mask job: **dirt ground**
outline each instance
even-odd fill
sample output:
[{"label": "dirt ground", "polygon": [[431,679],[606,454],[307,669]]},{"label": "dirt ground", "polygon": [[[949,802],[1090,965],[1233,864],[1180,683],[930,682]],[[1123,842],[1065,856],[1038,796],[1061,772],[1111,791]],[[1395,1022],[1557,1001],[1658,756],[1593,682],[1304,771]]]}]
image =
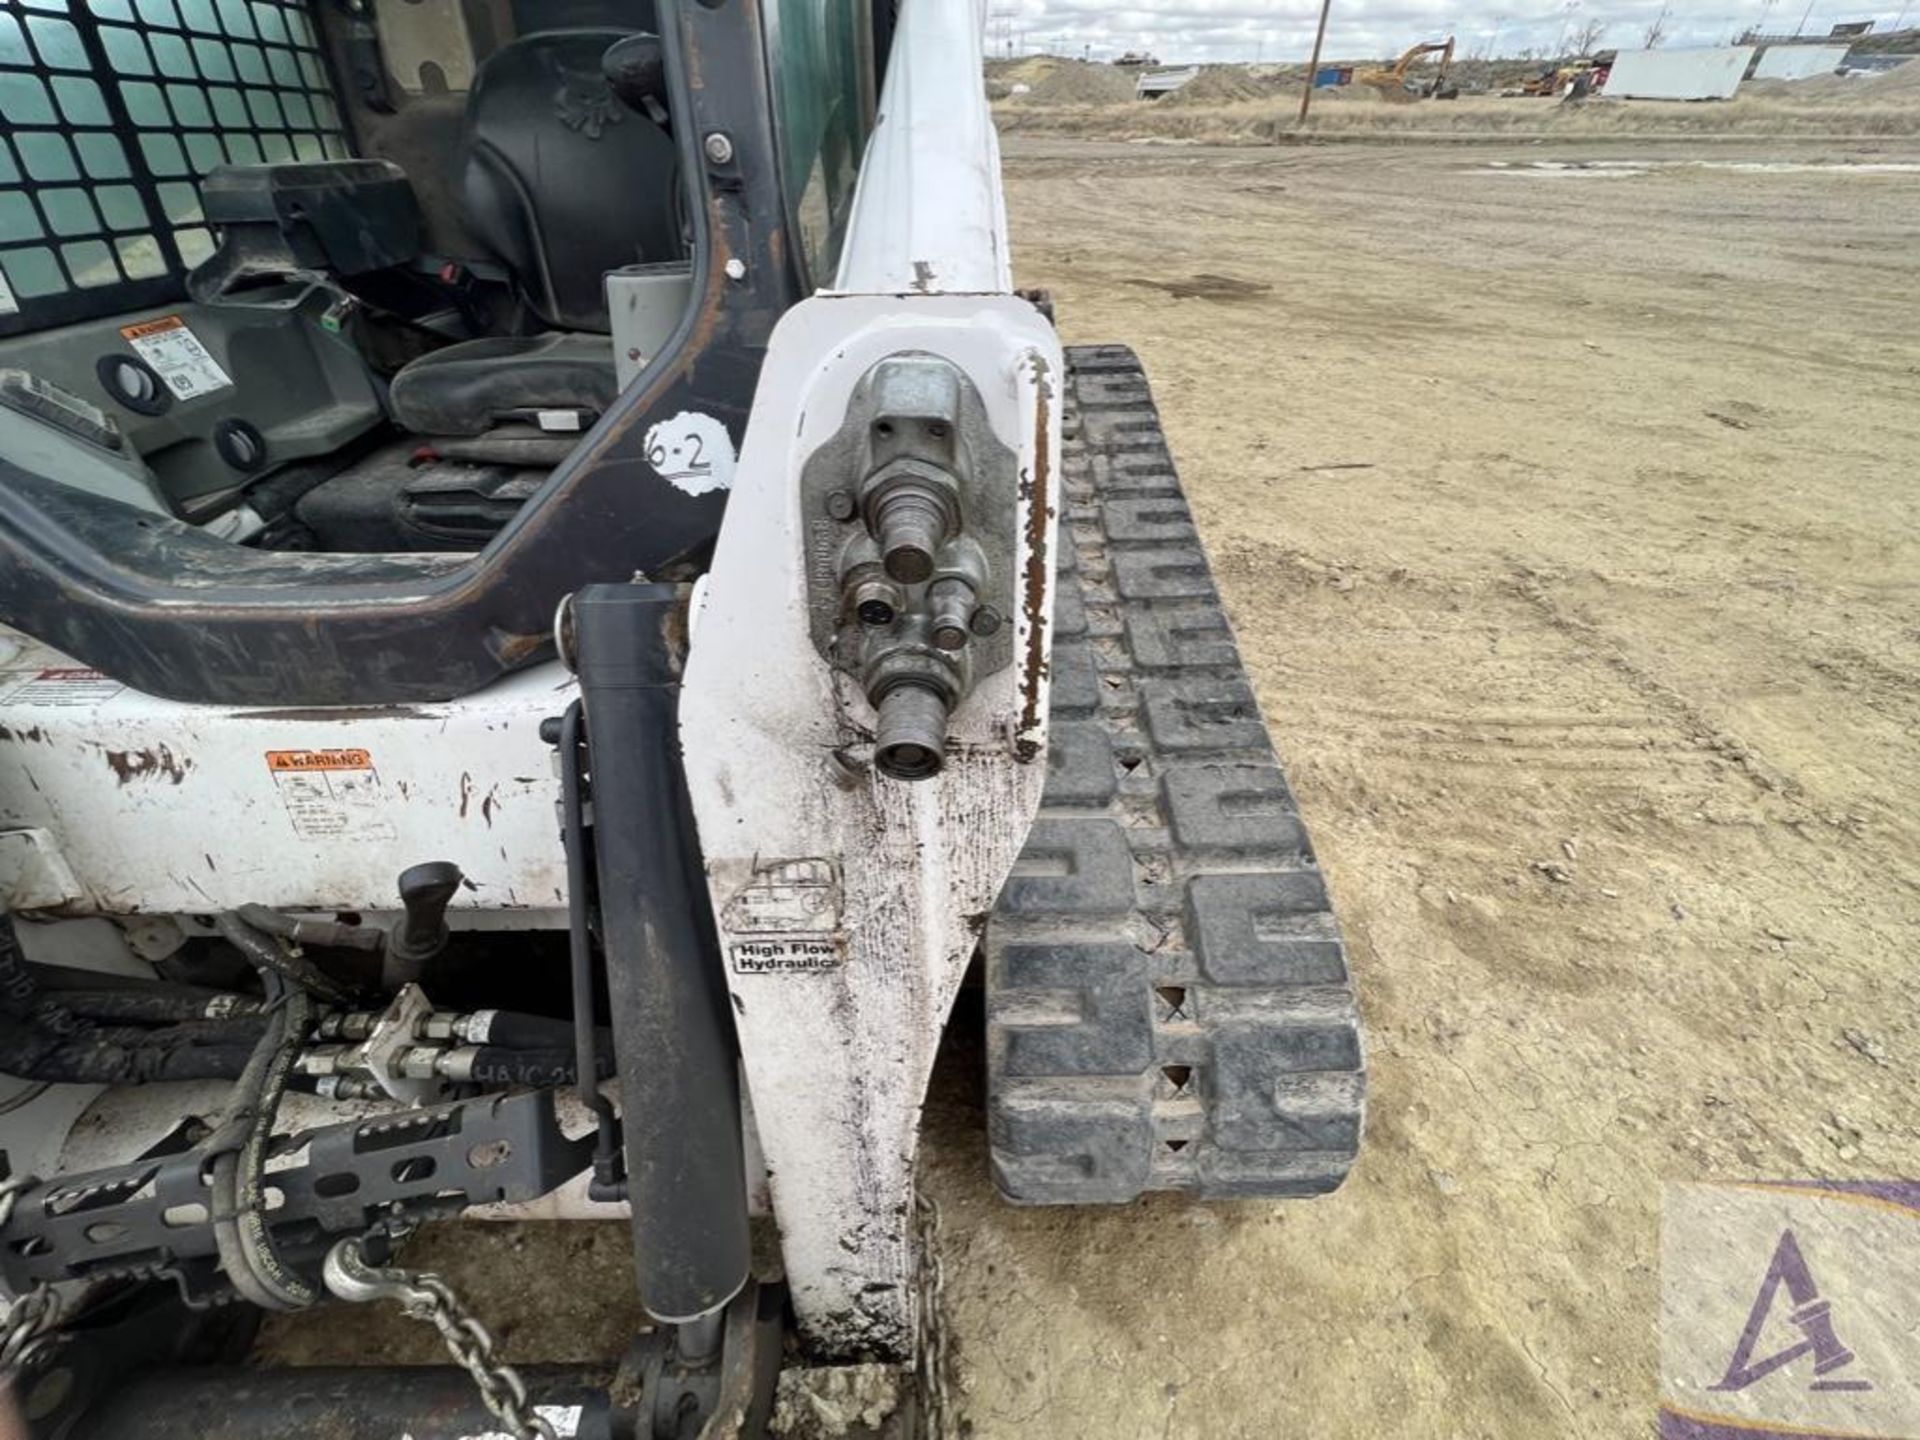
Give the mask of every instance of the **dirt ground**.
[{"label": "dirt ground", "polygon": [[[997,1201],[986,1177],[977,1046],[957,1035],[937,1077],[926,1139],[927,1185],[943,1210],[947,1308],[961,1407],[975,1437],[1614,1437],[1649,1433],[1656,1392],[1657,1222],[1662,1184],[1682,1179],[1920,1176],[1920,1042],[1911,977],[1920,920],[1920,402],[1920,150],[1822,144],[1204,149],[1013,138],[1006,159],[1020,283],[1051,288],[1069,341],[1128,340],[1143,354],[1245,651],[1340,906],[1369,1026],[1373,1078],[1368,1143],[1349,1185],[1323,1201],[1202,1209],[1173,1199],[1110,1211],[1015,1210]],[[605,1354],[632,1320],[619,1230],[505,1228],[425,1246],[427,1259],[506,1282],[485,1305],[521,1360]],[[392,1359],[435,1359],[429,1336],[380,1340]],[[1649,167],[1537,168],[1590,160],[1667,162]]]},{"label": "dirt ground", "polygon": [[[1691,159],[1685,148],[1175,150],[1033,141],[1009,145],[1010,198],[1021,282],[1051,287],[1069,340],[1128,339],[1142,354],[1250,666],[1340,906],[1369,1026],[1373,1078],[1368,1143],[1351,1182],[1322,1202],[1210,1211],[1171,1201],[1108,1214],[1008,1210],[979,1176],[977,1118],[955,1105],[933,1137],[965,1407],[978,1436],[1621,1436],[1648,1432],[1656,1390],[1657,1212],[1664,1181],[1920,1173],[1920,1039],[1910,984],[1920,920],[1920,498],[1920,332],[1914,327],[1920,173],[1661,167],[1638,173],[1514,170],[1491,162]],[[1776,145],[1711,160],[1912,162],[1915,154]]]},{"label": "dirt ground", "polygon": [[[1626,99],[1601,95],[1576,102],[1566,98],[1520,98],[1512,89],[1543,67],[1529,62],[1463,62],[1449,73],[1467,92],[1447,103],[1395,101],[1384,88],[1359,83],[1316,90],[1303,126],[1298,116],[1304,66],[1209,66],[1193,82],[1154,102],[1135,100],[1132,73],[1109,65],[1031,56],[989,65],[988,87],[1001,133],[1109,140],[1179,141],[1213,144],[1293,142],[1303,138],[1530,140],[1667,139],[1682,135],[1706,144],[1719,137],[1920,138],[1920,64],[1908,63],[1875,75],[1748,81],[1730,101],[1697,102]],[[1901,51],[1920,49],[1920,31]]]}]

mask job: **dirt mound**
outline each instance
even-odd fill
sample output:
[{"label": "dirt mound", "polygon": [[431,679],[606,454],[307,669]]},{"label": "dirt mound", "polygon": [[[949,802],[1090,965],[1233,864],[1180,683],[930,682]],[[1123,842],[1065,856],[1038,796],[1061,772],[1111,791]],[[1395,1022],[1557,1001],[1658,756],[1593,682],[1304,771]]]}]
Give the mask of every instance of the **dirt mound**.
[{"label": "dirt mound", "polygon": [[1358,83],[1350,83],[1345,85],[1317,87],[1314,92],[1313,105],[1318,106],[1328,102],[1349,103],[1353,102],[1380,103],[1386,99],[1379,87]]},{"label": "dirt mound", "polygon": [[1079,62],[1062,62],[1032,83],[1030,91],[1015,98],[1015,103],[1047,105],[1093,105],[1114,104],[1133,101],[1135,93],[1135,80],[1133,74],[1108,65]]},{"label": "dirt mound", "polygon": [[1813,102],[1823,105],[1838,103],[1904,104],[1920,102],[1920,63],[1909,61],[1893,69],[1876,74],[1828,74],[1795,81],[1768,79],[1749,81],[1741,87],[1741,96],[1802,103]]},{"label": "dirt mound", "polygon": [[1881,98],[1897,95],[1920,95],[1920,61],[1910,60],[1865,82],[1872,87],[1872,93]]},{"label": "dirt mound", "polygon": [[1328,138],[1411,138],[1422,135],[1592,138],[1667,135],[1920,137],[1920,61],[1880,78],[1837,82],[1849,88],[1823,97],[1807,88],[1826,81],[1797,82],[1791,94],[1744,94],[1726,102],[1706,103],[1594,99],[1577,106],[1539,99],[1466,97],[1453,101],[1384,102],[1372,88],[1358,85],[1316,91],[1305,130],[1297,125],[1298,90],[1262,99],[1216,104],[1026,104],[1024,95],[995,107],[1002,130],[1088,135],[1108,139],[1207,144],[1264,144],[1308,134]]},{"label": "dirt mound", "polygon": [[1030,55],[1012,59],[989,59],[986,63],[986,73],[989,80],[1010,85],[1019,84],[1034,85],[1060,67],[1063,62],[1051,56]]},{"label": "dirt mound", "polygon": [[1271,79],[1255,76],[1242,66],[1216,66],[1204,69],[1196,78],[1156,103],[1178,107],[1229,104],[1269,98],[1278,92],[1279,86]]}]

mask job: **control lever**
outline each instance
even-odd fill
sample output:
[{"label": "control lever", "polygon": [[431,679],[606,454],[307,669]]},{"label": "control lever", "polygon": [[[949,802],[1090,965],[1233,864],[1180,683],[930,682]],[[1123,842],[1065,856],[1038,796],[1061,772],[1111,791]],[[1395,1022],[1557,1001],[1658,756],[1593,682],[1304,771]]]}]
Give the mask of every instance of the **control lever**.
[{"label": "control lever", "polygon": [[382,971],[383,984],[391,991],[420,980],[426,964],[443,952],[450,934],[444,915],[465,877],[457,864],[444,861],[415,864],[401,873],[397,883],[404,913],[387,935]]},{"label": "control lever", "polygon": [[645,115],[664,129],[670,130],[670,119],[666,104],[667,93],[665,64],[662,43],[656,34],[634,34],[617,41],[602,55],[602,72],[615,96],[631,109]]}]

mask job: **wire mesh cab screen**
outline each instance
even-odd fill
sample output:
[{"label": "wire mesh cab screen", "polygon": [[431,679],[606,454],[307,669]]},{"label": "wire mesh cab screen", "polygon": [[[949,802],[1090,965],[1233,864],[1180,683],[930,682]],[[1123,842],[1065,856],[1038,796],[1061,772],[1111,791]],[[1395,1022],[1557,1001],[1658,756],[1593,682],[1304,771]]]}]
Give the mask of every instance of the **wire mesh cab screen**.
[{"label": "wire mesh cab screen", "polygon": [[301,4],[266,0],[0,0],[0,336],[30,331],[166,302],[180,295],[182,276],[211,253],[215,243],[202,215],[198,180],[217,165],[344,158],[348,152],[317,37]]}]

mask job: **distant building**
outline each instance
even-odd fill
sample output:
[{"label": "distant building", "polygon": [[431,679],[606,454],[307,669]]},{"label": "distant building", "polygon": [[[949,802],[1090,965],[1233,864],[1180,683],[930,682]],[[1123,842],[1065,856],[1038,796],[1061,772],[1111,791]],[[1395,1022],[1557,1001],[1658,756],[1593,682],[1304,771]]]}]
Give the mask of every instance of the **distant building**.
[{"label": "distant building", "polygon": [[1755,60],[1749,65],[1747,78],[1795,81],[1836,73],[1848,57],[1849,46],[1845,44],[1769,46],[1759,51]]},{"label": "distant building", "polygon": [[1160,63],[1157,57],[1144,52],[1128,51],[1116,58],[1112,63],[1118,67],[1134,68],[1157,67]]},{"label": "distant building", "polygon": [[1833,25],[1828,35],[1807,34],[1768,34],[1752,28],[1740,36],[1735,43],[1739,45],[1772,46],[1823,44],[1832,39],[1859,38],[1871,33],[1875,22],[1868,20]]}]

